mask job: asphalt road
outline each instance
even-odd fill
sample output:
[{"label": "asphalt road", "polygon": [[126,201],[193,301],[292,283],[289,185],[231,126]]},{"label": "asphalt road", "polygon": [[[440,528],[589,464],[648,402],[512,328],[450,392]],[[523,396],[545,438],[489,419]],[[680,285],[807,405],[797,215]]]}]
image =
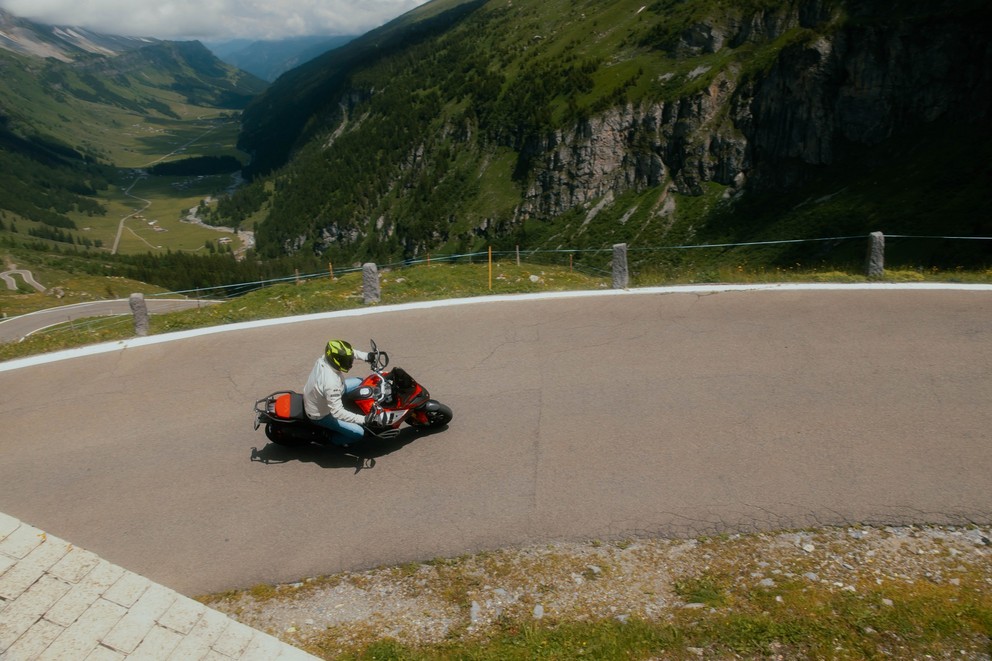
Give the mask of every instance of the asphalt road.
[{"label": "asphalt road", "polygon": [[[688,536],[837,524],[990,523],[992,513],[992,291],[759,291],[701,295],[681,293],[511,301],[328,319],[213,334],[1,371],[0,510],[188,595],[374,566],[553,540],[621,538],[636,535]],[[373,339],[456,414],[447,431],[374,451],[374,461],[324,449],[290,451],[268,444],[261,430],[252,431],[253,401],[281,388],[300,388],[327,338]]]},{"label": "asphalt road", "polygon": [[6,288],[10,290],[17,290],[18,286],[16,280],[13,276],[20,276],[26,284],[38,291],[45,291],[44,287],[34,279],[33,275],[30,271],[22,269],[12,269],[0,273],[0,280],[2,280]]},{"label": "asphalt road", "polygon": [[[74,304],[51,308],[21,315],[0,321],[0,342],[8,342],[17,341],[39,330],[83,318],[132,314],[129,299],[116,299]],[[150,315],[181,310],[192,309],[213,303],[213,301],[182,299],[158,299],[146,297],[145,302]]]}]

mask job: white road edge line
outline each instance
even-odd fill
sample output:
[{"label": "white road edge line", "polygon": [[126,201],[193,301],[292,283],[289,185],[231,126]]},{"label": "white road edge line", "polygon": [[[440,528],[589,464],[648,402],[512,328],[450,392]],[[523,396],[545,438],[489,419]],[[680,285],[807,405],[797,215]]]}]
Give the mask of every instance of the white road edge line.
[{"label": "white road edge line", "polygon": [[531,294],[494,295],[361,308],[228,324],[105,343],[0,362],[0,372],[7,371],[80,357],[151,345],[205,335],[293,323],[423,309],[487,303],[536,301],[560,298],[672,294],[705,294],[731,292],[770,291],[965,291],[992,292],[992,285],[943,283],[786,283],[782,284],[695,285],[554,292]]}]

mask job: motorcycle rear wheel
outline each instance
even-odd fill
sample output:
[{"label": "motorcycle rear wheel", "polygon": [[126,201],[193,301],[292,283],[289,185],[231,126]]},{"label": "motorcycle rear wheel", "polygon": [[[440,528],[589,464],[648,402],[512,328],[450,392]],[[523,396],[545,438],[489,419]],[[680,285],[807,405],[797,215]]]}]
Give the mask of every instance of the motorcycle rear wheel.
[{"label": "motorcycle rear wheel", "polygon": [[267,438],[272,442],[279,445],[287,447],[297,447],[305,444],[307,442],[292,435],[273,423],[267,423],[264,430]]}]

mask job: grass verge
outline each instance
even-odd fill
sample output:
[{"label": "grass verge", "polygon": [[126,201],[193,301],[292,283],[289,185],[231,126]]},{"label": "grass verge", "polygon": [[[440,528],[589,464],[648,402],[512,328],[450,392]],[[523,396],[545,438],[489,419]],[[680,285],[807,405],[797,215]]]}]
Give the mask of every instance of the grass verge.
[{"label": "grass verge", "polygon": [[[603,289],[612,286],[609,276],[589,275],[566,266],[527,264],[518,265],[512,262],[497,262],[490,271],[486,264],[431,264],[381,272],[381,305],[492,295]],[[350,273],[333,279],[325,277],[269,286],[223,302],[189,311],[155,315],[151,318],[151,335],[233,323],[364,307],[361,273]],[[164,294],[160,288],[133,281],[45,271],[38,278],[49,288],[48,293],[0,292],[0,310],[10,316],[71,303],[125,297],[136,291],[149,296]],[[134,337],[130,316],[79,320],[46,329],[17,342],[0,343],[0,361]],[[633,275],[631,287],[709,283],[833,282],[838,283],[866,282],[866,277],[849,272],[806,269],[750,269],[740,266],[681,275],[644,270]],[[886,282],[935,282],[992,283],[992,271],[906,271],[886,271]],[[62,298],[52,297],[56,290]]]},{"label": "grass verge", "polygon": [[859,659],[988,658],[992,650],[992,546],[987,528],[854,526],[682,540],[642,539],[535,546],[323,577],[283,586],[265,586],[203,597],[199,600],[325,659],[367,660],[506,659]]}]

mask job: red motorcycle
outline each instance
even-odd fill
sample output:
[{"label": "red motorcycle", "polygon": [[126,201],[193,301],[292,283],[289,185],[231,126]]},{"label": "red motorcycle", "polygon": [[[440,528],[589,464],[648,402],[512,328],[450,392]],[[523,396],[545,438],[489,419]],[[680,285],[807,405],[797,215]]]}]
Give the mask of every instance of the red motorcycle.
[{"label": "red motorcycle", "polygon": [[[389,363],[388,353],[378,350],[374,341],[370,341],[369,363],[372,372],[363,380],[358,388],[344,394],[342,399],[346,409],[367,416],[371,413],[373,422],[364,425],[366,435],[382,439],[393,439],[399,435],[401,423],[405,423],[418,430],[435,430],[446,426],[453,418],[451,408],[431,398],[429,392],[400,367],[385,371]],[[266,437],[274,443],[286,446],[295,446],[313,443],[332,445],[330,431],[314,422],[305,414],[303,394],[290,390],[273,393],[257,401],[254,406],[256,431],[263,423]]]}]

